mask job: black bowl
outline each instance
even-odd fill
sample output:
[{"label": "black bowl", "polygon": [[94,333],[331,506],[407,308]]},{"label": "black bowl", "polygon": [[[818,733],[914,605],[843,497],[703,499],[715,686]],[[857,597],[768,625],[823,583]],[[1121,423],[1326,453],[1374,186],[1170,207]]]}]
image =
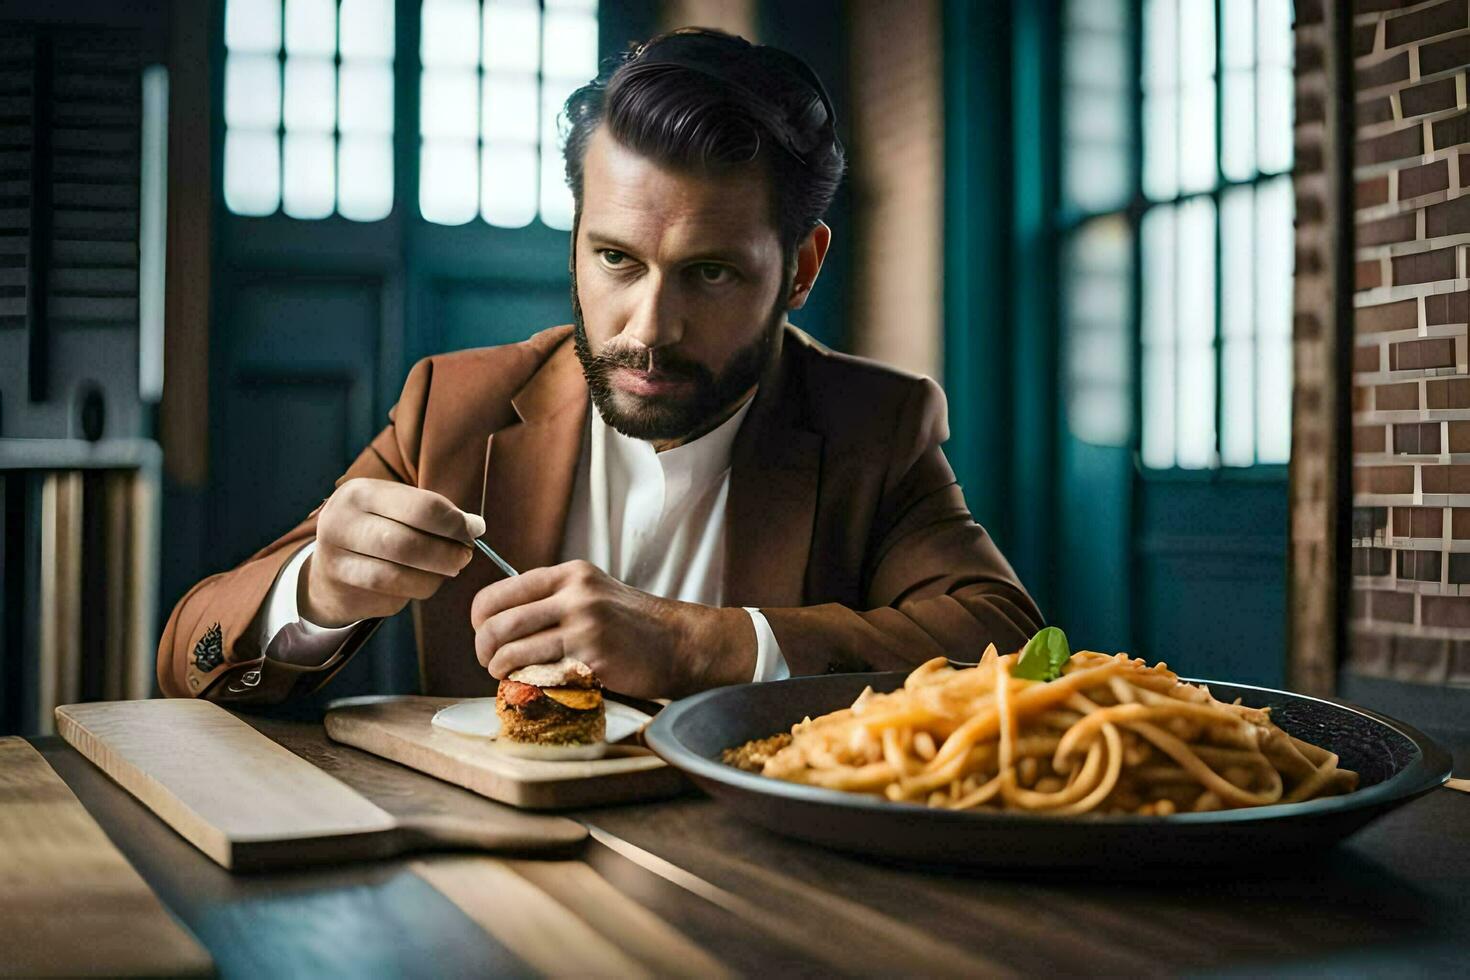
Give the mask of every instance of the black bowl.
[{"label": "black bowl", "polygon": [[1450,755],[1410,726],[1351,705],[1268,689],[1204,681],[1217,699],[1272,709],[1273,720],[1287,732],[1337,753],[1343,766],[1360,773],[1360,788],[1353,793],[1300,803],[1164,817],[1114,816],[1061,817],[1030,814],[952,811],[792,783],[746,772],[720,762],[722,750],[788,730],[796,721],[848,706],[868,684],[881,693],[901,687],[906,672],[826,675],[716,689],[670,704],[646,730],[646,743],[667,762],[687,773],[697,785],[741,816],[778,833],[853,852],[928,864],[1029,868],[1154,868],[1252,862],[1317,851],[1342,839],[1375,818],[1441,785],[1450,776]]}]

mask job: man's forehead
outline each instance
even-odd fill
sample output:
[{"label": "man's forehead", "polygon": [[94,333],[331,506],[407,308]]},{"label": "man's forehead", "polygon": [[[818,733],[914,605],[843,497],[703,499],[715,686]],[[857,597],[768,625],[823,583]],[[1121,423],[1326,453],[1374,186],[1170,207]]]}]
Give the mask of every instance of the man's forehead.
[{"label": "man's forehead", "polygon": [[670,168],[619,143],[600,127],[589,142],[584,165],[581,228],[589,238],[611,239],[630,246],[636,243],[629,239],[657,240],[661,247],[752,251],[761,250],[778,238],[769,205],[769,185],[764,173],[757,166],[718,174],[691,173]]}]

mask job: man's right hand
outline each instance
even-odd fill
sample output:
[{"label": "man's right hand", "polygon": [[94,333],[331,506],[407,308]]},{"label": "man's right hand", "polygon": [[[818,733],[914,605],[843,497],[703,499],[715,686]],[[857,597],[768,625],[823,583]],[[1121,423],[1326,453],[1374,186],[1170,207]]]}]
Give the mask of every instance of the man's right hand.
[{"label": "man's right hand", "polygon": [[462,511],[439,493],[390,481],[359,478],[344,482],[325,503],[318,516],[316,546],[298,581],[298,612],[309,621],[323,627],[339,627],[364,619],[394,615],[412,599],[425,599],[434,594],[444,581],[457,575],[474,554],[471,541],[484,533],[485,525],[482,517]]}]

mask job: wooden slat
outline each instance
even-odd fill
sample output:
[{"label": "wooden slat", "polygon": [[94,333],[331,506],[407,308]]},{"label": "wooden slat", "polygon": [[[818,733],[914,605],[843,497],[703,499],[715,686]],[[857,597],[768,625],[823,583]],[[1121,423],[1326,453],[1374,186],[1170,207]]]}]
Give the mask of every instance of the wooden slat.
[{"label": "wooden slat", "polygon": [[21,738],[0,738],[0,883],[0,976],[64,976],[209,975],[213,970],[209,955],[171,916],[66,785],[35,750]]},{"label": "wooden slat", "polygon": [[384,833],[394,828],[392,817],[345,786],[253,730],[210,702],[189,700],[98,703],[63,706],[56,711],[57,732],[199,849],[224,867],[240,867],[283,847],[353,850],[352,837]]},{"label": "wooden slat", "polygon": [[412,869],[458,906],[466,915],[533,968],[547,977],[578,977],[599,976],[629,978],[653,977],[653,972],[633,959],[559,902],[515,872],[501,860],[479,858],[445,858],[413,863]]},{"label": "wooden slat", "polygon": [[387,857],[408,851],[454,848],[522,854],[546,852],[566,853],[585,840],[585,828],[569,819],[479,808],[469,811],[427,805],[390,813],[316,765],[280,745],[212,702],[184,699],[69,704],[56,710],[58,733],[202,852],[229,869],[281,867]]},{"label": "wooden slat", "polygon": [[718,978],[733,975],[718,960],[658,916],[619,891],[590,865],[581,861],[534,861],[510,860],[505,863],[511,870],[545,892],[631,956],[662,976],[692,976]]}]

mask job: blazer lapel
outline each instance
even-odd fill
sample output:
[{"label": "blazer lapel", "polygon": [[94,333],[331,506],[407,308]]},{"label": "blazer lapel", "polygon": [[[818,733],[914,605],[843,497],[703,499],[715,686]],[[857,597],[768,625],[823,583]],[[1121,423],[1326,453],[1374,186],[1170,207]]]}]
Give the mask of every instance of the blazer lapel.
[{"label": "blazer lapel", "polygon": [[818,490],[823,437],[802,423],[803,391],[794,369],[794,354],[784,349],[792,340],[789,327],[783,331],[783,348],[771,377],[763,380],[749,415],[734,443],[727,511],[725,605],[781,607],[803,605],[805,573],[810,552]]},{"label": "blazer lapel", "polygon": [[[487,440],[481,513],[487,524],[486,541],[518,571],[555,563],[560,547],[581,448],[581,441],[589,402],[586,383],[570,339],[558,346],[511,402],[520,420],[492,434]],[[500,574],[487,559],[481,563],[489,581]]]}]

